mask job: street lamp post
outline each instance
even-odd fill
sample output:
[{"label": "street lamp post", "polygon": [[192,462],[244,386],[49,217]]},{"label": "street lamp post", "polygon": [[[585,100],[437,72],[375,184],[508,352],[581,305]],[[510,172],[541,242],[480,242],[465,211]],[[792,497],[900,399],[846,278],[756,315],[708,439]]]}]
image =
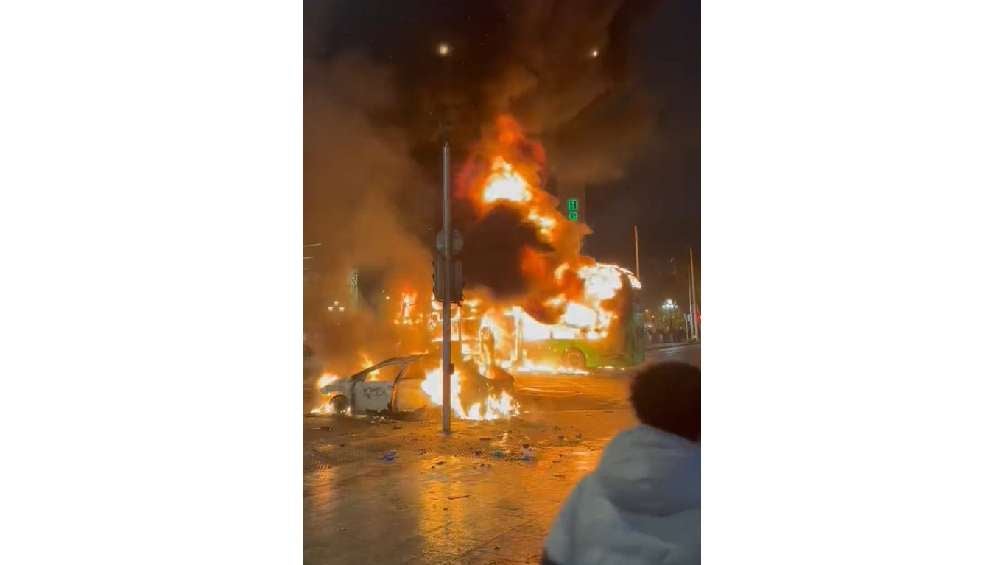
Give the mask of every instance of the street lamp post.
[{"label": "street lamp post", "polygon": [[[451,357],[452,293],[452,241],[449,176],[449,152],[448,133],[443,129],[442,171],[443,225],[443,263],[445,267],[442,274],[443,280],[442,319],[442,388],[443,392],[442,411],[442,434],[451,434],[451,379],[453,368]],[[451,52],[450,44],[442,42],[437,45],[437,53],[439,57],[447,59]],[[449,71],[447,60],[447,72]]]},{"label": "street lamp post", "polygon": [[453,368],[451,360],[451,331],[452,317],[451,313],[452,299],[452,251],[451,246],[452,234],[450,222],[449,162],[449,148],[448,141],[443,141],[443,231],[444,237],[443,251],[445,268],[442,273],[444,294],[442,302],[442,330],[442,377],[443,381],[442,424],[442,430],[444,434],[450,434],[451,416],[451,378]]},{"label": "street lamp post", "polygon": [[641,281],[640,265],[639,252],[639,242],[638,229],[637,225],[634,225],[634,237],[635,257],[636,267],[635,276]]},{"label": "street lamp post", "polygon": [[697,316],[699,309],[696,296],[696,285],[694,275],[694,268],[693,255],[692,248],[689,250],[690,254],[690,282],[691,304],[691,322],[693,325],[693,335],[696,340],[700,341],[700,331]]}]

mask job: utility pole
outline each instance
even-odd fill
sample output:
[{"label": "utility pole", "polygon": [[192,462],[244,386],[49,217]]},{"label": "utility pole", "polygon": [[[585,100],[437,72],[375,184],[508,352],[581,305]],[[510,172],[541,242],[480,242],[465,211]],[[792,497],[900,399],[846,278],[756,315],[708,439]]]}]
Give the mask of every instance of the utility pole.
[{"label": "utility pole", "polygon": [[693,327],[693,298],[692,287],[693,281],[691,277],[688,281],[688,296],[689,312],[686,316],[686,327],[688,331],[687,340],[688,341],[694,336]]},{"label": "utility pole", "polygon": [[[448,103],[450,99],[444,99],[443,113],[440,119],[439,129],[443,140],[442,158],[443,162],[443,211],[442,246],[436,245],[442,255],[440,263],[442,269],[434,268],[443,283],[439,291],[442,307],[442,389],[443,393],[442,412],[442,431],[444,435],[450,434],[452,409],[451,404],[451,378],[453,371],[451,337],[453,290],[453,284],[462,285],[460,273],[453,281],[454,259],[452,253],[459,252],[463,242],[459,240],[453,246],[453,231],[451,225],[449,154],[449,131],[452,117]],[[451,61],[452,46],[444,41],[436,45],[436,54],[443,60],[444,88],[449,91],[451,72]]]},{"label": "utility pole", "polygon": [[637,225],[634,225],[634,237],[635,249],[636,269],[635,274],[639,281],[641,280],[640,266],[639,255],[639,245],[638,230]]},{"label": "utility pole", "polygon": [[444,254],[445,268],[443,273],[444,285],[444,297],[442,301],[443,330],[442,335],[442,376],[443,380],[442,425],[443,434],[450,434],[451,420],[451,378],[453,366],[451,360],[452,288],[452,255],[451,243],[452,237],[451,222],[449,176],[449,148],[448,141],[444,141],[443,150],[443,214]]},{"label": "utility pole", "polygon": [[696,285],[694,275],[694,268],[692,247],[690,249],[690,271],[691,315],[691,320],[694,330],[694,336],[699,342],[700,336],[698,322],[695,313],[698,309],[696,295]]}]

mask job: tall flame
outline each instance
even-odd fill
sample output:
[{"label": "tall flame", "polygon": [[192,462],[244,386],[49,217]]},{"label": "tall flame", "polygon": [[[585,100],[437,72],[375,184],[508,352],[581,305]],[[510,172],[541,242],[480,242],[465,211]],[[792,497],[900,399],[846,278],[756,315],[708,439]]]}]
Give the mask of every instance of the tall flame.
[{"label": "tall flame", "polygon": [[[490,394],[481,402],[474,402],[465,410],[461,403],[460,394],[461,389],[459,369],[455,368],[450,377],[450,400],[451,410],[454,416],[466,420],[476,420],[480,421],[507,418],[519,414],[518,404],[512,396],[504,391],[497,394]],[[423,391],[434,405],[443,406],[443,381],[441,368],[435,368],[428,371],[421,385]]]},{"label": "tall flame", "polygon": [[[565,217],[558,209],[558,200],[545,189],[545,159],[542,145],[525,137],[516,120],[504,115],[497,120],[494,137],[486,137],[465,166],[458,185],[458,194],[468,199],[479,220],[502,206],[510,219],[514,214],[536,232],[537,242],[523,243],[506,268],[521,281],[521,296],[498,298],[485,288],[466,288],[463,307],[451,307],[449,317],[440,304],[402,284],[385,294],[390,319],[402,336],[414,334],[424,347],[440,340],[435,329],[445,321],[453,325],[465,371],[476,366],[481,375],[498,377],[498,371],[587,374],[585,354],[571,355],[573,348],[585,348],[581,341],[616,344],[621,316],[628,316],[630,291],[642,287],[633,273],[617,265],[600,263],[580,253],[583,236],[590,232],[586,226]],[[459,366],[450,379],[450,405],[454,417],[469,420],[493,420],[519,414],[520,406],[508,392],[496,391],[466,406],[461,403],[462,386],[468,381]],[[420,387],[433,405],[443,405],[442,369],[436,368],[426,371]],[[562,360],[533,358],[545,350],[561,352]],[[547,340],[565,340],[573,343],[551,348]],[[373,365],[371,360],[360,352],[363,368]],[[590,354],[588,363],[596,363],[597,356]],[[331,410],[328,404],[318,410]]]},{"label": "tall flame", "polygon": [[483,196],[484,202],[494,202],[500,200],[505,200],[515,202],[525,202],[531,200],[531,194],[528,183],[519,173],[514,170],[512,165],[498,155],[493,161],[490,175],[486,181]]},{"label": "tall flame", "polygon": [[[543,146],[526,137],[518,123],[510,116],[500,116],[495,123],[495,136],[484,139],[474,162],[489,164],[486,169],[479,165],[472,165],[461,192],[474,200],[476,210],[484,216],[497,206],[505,206],[520,213],[526,224],[534,226],[538,241],[550,245],[549,249],[525,244],[520,251],[520,275],[527,284],[528,291],[517,299],[492,305],[490,293],[484,298],[473,291],[469,293],[485,299],[480,329],[489,328],[493,344],[506,343],[506,348],[519,350],[520,344],[554,340],[606,341],[620,316],[625,314],[625,279],[634,290],[640,288],[640,282],[631,272],[616,265],[600,263],[579,253],[582,237],[589,229],[567,218],[557,210],[558,201],[542,187],[545,170]],[[542,365],[516,351],[510,359],[496,359],[512,370],[564,369]],[[500,324],[499,313],[512,323]]]}]

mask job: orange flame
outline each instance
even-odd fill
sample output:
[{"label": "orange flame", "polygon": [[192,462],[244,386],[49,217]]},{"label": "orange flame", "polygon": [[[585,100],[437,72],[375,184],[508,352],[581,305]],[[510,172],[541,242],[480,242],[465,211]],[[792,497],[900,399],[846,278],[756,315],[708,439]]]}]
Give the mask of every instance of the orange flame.
[{"label": "orange flame", "polygon": [[525,202],[531,200],[531,193],[527,182],[519,173],[515,172],[511,164],[504,160],[501,156],[496,156],[492,164],[491,173],[486,182],[482,198],[486,202],[494,202],[500,200],[505,200],[515,202]]},{"label": "orange flame", "polygon": [[[490,395],[482,402],[476,402],[464,409],[460,399],[460,371],[456,367],[450,377],[450,398],[451,410],[454,416],[466,420],[485,421],[511,417],[519,414],[518,404],[513,397],[504,391],[496,395]],[[443,406],[443,376],[441,368],[435,368],[428,371],[421,385],[423,391],[434,405]]]},{"label": "orange flame", "polygon": [[[479,331],[488,328],[494,346],[503,345],[512,355],[488,355],[492,362],[517,371],[527,369],[562,372],[569,368],[541,364],[520,353],[520,344],[554,340],[581,340],[600,341],[608,338],[624,304],[625,278],[633,288],[640,288],[640,282],[632,273],[616,265],[599,263],[579,253],[582,236],[589,231],[583,224],[569,220],[557,210],[558,200],[544,189],[545,155],[541,144],[526,137],[520,126],[511,116],[504,115],[497,118],[492,135],[484,139],[461,176],[461,193],[472,199],[478,212],[484,216],[499,204],[519,212],[527,224],[534,226],[539,241],[550,245],[548,249],[526,244],[520,251],[520,276],[528,285],[527,292],[521,298],[503,303],[493,302],[490,294],[483,297],[475,291],[467,293],[476,295],[486,303],[478,312],[481,317]],[[501,312],[512,324],[501,324],[495,317]],[[485,369],[484,351],[477,362]]]}]

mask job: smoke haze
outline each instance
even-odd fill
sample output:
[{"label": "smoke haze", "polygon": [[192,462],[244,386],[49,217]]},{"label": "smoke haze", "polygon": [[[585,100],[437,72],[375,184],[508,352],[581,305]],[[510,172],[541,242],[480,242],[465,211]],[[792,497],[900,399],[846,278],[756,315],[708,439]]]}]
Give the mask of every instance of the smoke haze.
[{"label": "smoke haze", "polygon": [[[410,283],[426,297],[431,289],[431,244],[438,227],[439,139],[447,127],[457,165],[473,160],[480,141],[499,114],[512,114],[529,137],[541,140],[546,153],[544,182],[573,187],[619,179],[632,154],[650,136],[654,104],[632,79],[630,35],[657,2],[647,0],[403,1],[365,1],[307,0],[304,5],[304,220],[305,242],[323,242],[311,261],[312,286],[305,291],[306,325],[325,325],[321,302],[344,291],[351,268],[376,271],[390,290]],[[460,207],[456,218],[466,237],[465,266],[468,279],[503,295],[525,291],[517,277],[519,257],[506,250],[543,245],[502,208],[476,226],[474,215]],[[439,41],[448,41],[454,50],[446,61],[434,54]],[[473,261],[471,251],[495,249],[494,253]],[[348,343],[374,336],[344,336]]]}]

